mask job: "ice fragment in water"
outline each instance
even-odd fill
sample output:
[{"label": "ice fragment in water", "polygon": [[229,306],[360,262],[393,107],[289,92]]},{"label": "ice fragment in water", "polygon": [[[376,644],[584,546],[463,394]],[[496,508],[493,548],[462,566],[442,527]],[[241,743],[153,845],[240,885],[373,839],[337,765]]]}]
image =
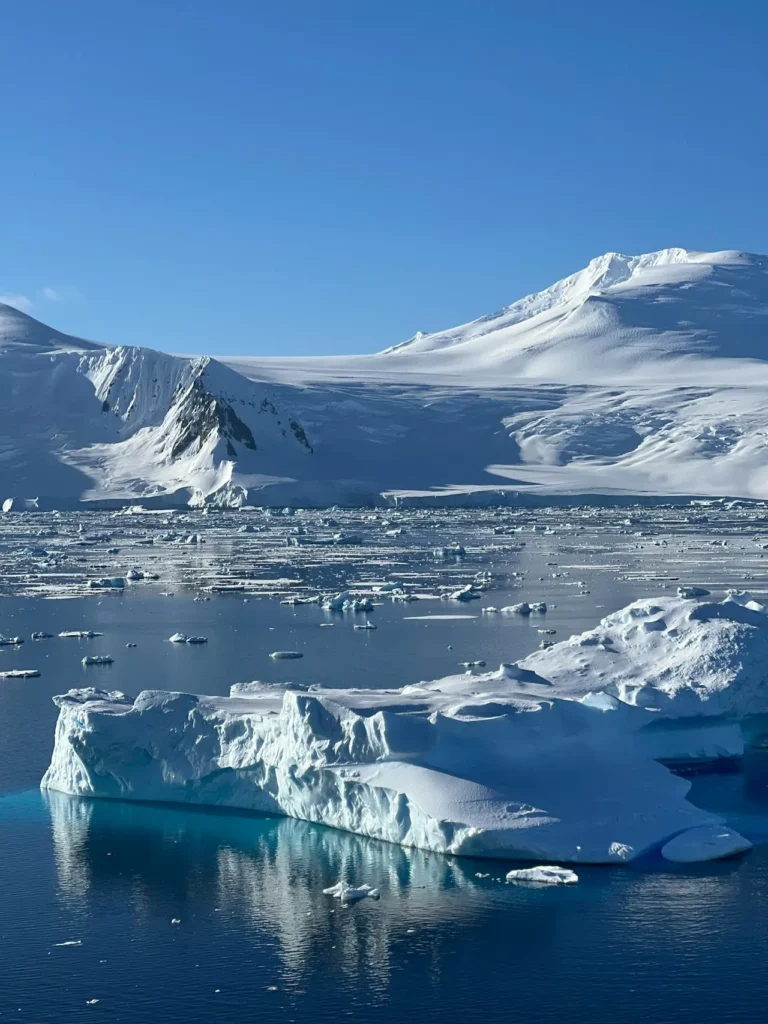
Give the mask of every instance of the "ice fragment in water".
[{"label": "ice fragment in water", "polygon": [[506,878],[507,882],[548,885],[573,884],[578,883],[578,875],[572,870],[556,866],[537,866],[530,868],[514,870],[507,873]]},{"label": "ice fragment in water", "polygon": [[367,884],[357,887],[352,886],[342,880],[334,885],[323,890],[323,893],[341,901],[343,903],[355,902],[367,898],[377,900],[381,897],[379,890]]}]

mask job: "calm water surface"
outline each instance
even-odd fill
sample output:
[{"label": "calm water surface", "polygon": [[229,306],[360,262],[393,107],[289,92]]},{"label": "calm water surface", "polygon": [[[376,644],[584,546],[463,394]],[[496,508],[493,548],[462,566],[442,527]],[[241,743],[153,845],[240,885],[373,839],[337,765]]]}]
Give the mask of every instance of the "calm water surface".
[{"label": "calm water surface", "polygon": [[[135,693],[147,687],[225,694],[233,682],[254,678],[348,685],[394,685],[457,671],[458,661],[485,658],[489,665],[523,656],[539,644],[538,626],[556,628],[561,639],[635,597],[660,593],[658,584],[590,576],[588,597],[536,576],[545,574],[546,550],[540,551],[524,591],[493,592],[483,604],[542,599],[554,605],[545,621],[481,616],[477,607],[425,601],[376,609],[377,632],[353,632],[350,618],[334,617],[315,607],[283,608],[273,601],[220,597],[203,603],[182,592],[168,599],[150,591],[63,600],[7,598],[0,603],[0,633],[92,628],[106,634],[91,641],[49,640],[0,653],[2,667],[39,667],[41,679],[0,683],[0,940],[0,1015],[43,1024],[107,1019],[129,1024],[356,1020],[526,1022],[764,1022],[768,1004],[768,977],[762,965],[768,946],[768,847],[760,845],[748,857],[696,869],[579,869],[581,884],[569,890],[505,886],[505,864],[438,857],[294,821],[191,809],[78,800],[36,789],[50,756],[55,710],[49,697],[72,686],[99,685]],[[723,810],[735,826],[760,843],[768,836],[768,805],[745,800],[740,775],[696,781],[696,801]],[[340,877],[379,885],[383,898],[343,910],[320,891]],[[174,630],[208,635],[208,646],[192,648],[165,642]],[[109,653],[116,659],[112,668],[81,668],[83,653]],[[282,647],[304,651],[301,662],[273,663],[267,653]],[[453,613],[475,618],[426,621],[409,617]]]}]

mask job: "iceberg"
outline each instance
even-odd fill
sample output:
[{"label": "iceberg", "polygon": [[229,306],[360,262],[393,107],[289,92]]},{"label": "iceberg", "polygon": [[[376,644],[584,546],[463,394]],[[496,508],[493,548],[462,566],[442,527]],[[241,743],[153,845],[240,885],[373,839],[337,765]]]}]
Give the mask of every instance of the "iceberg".
[{"label": "iceberg", "polygon": [[[626,703],[606,692],[585,700],[559,694],[546,678],[525,667],[504,664],[498,671],[475,675],[463,674],[394,689],[322,688],[303,685],[237,684],[226,697],[148,690],[132,698],[100,690],[74,690],[53,699],[60,708],[51,763],[41,783],[44,788],[80,796],[214,805],[294,817],[402,845],[439,853],[555,863],[626,863],[666,849],[670,842],[695,831],[692,841],[704,849],[698,837],[726,830],[723,819],[693,806],[685,799],[691,784],[656,760],[658,712]],[[711,857],[731,855],[735,845],[709,845]],[[688,743],[687,731],[674,734],[678,752]]]}]

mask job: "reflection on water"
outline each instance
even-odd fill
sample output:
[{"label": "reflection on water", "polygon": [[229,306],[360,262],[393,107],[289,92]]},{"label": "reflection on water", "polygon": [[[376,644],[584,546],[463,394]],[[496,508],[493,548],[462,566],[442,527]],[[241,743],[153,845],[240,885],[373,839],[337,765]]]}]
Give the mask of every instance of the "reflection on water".
[{"label": "reflection on water", "polygon": [[[384,1024],[421,1024],[426,1016],[504,1024],[512,1018],[532,1024],[680,1023],[763,1023],[768,981],[755,952],[768,943],[768,850],[759,847],[749,857],[688,869],[661,865],[651,874],[624,868],[580,868],[578,887],[538,889],[504,885],[500,863],[448,858],[403,848],[286,818],[264,818],[181,807],[83,800],[54,793],[28,793],[0,799],[0,837],[5,869],[0,875],[5,983],[0,988],[0,1013],[40,1024],[81,1024],[86,1000],[98,997],[98,1011],[124,1024],[233,1024],[254,1019],[271,1024],[295,1021],[335,1022],[342,1016]],[[344,909],[321,891],[339,878],[378,885],[383,897]],[[77,947],[56,946],[66,940],[82,941]]]},{"label": "reflection on water", "polygon": [[[194,902],[196,915],[214,913],[226,916],[231,927],[270,933],[293,984],[314,967],[325,949],[335,947],[347,973],[356,973],[384,989],[390,972],[389,949],[410,934],[448,922],[466,926],[473,907],[462,898],[465,889],[477,887],[478,862],[446,857],[392,845],[290,818],[267,818],[163,806],[80,799],[53,792],[40,794],[50,813],[60,897],[74,907],[83,908],[98,887],[119,894],[142,923],[155,917],[159,906],[185,907]],[[323,889],[339,879],[374,882],[384,895],[379,904],[344,908],[321,893]],[[340,933],[333,916],[337,913],[347,918]],[[504,878],[498,863],[491,867],[496,878]]]}]

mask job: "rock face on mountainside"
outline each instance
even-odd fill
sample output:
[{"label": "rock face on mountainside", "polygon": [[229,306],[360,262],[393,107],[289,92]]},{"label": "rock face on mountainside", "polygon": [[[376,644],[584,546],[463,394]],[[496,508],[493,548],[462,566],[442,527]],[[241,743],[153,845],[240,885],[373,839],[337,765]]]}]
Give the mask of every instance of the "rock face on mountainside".
[{"label": "rock face on mountainside", "polygon": [[0,352],[0,431],[6,472],[4,482],[10,495],[45,496],[43,503],[151,499],[183,504],[194,495],[213,498],[222,488],[242,501],[243,488],[229,488],[234,467],[258,479],[295,464],[297,471],[312,454],[312,446],[297,416],[283,406],[273,387],[248,380],[210,357],[186,359],[139,347],[104,347],[58,334],[15,310],[8,316],[0,310],[4,345]]},{"label": "rock face on mountainside", "polygon": [[384,501],[446,503],[570,500],[578,496],[639,497],[714,495],[768,498],[768,257],[731,251],[707,253],[668,249],[632,258],[611,252],[592,261],[584,270],[487,316],[448,331],[422,333],[377,355],[301,359],[183,358],[140,347],[112,347],[61,334],[19,311],[0,304],[0,456],[5,494],[19,508],[35,497],[42,508],[88,502],[150,502],[164,504],[355,504]]}]

